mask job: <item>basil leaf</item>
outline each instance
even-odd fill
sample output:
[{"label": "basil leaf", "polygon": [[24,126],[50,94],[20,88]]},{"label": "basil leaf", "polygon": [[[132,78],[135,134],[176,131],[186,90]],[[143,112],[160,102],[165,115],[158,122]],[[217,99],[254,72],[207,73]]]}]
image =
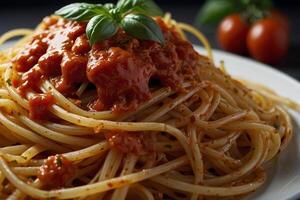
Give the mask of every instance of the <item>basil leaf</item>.
[{"label": "basil leaf", "polygon": [[160,16],[164,13],[162,11],[156,3],[152,0],[121,0],[117,3],[116,7],[119,11],[121,13],[125,15],[129,13],[138,13],[146,15],[155,16]]},{"label": "basil leaf", "polygon": [[86,21],[90,19],[94,16],[98,14],[104,14],[108,13],[108,10],[104,7],[101,5],[97,5],[85,3],[73,3],[62,8],[55,12],[55,14],[63,17],[67,19],[78,21]]},{"label": "basil leaf", "polygon": [[103,5],[99,4],[75,3],[68,5],[55,12],[55,14],[59,15],[67,19],[78,21],[88,21],[86,29],[86,33],[91,45],[99,41],[109,38],[115,34],[120,26],[129,34],[140,39],[152,40],[160,43],[164,43],[164,38],[160,28],[152,18],[146,15],[160,15],[163,13],[153,0],[120,0],[117,5],[111,4],[105,4]]},{"label": "basil leaf", "polygon": [[150,40],[158,42],[162,44],[164,43],[164,38],[162,32],[160,28],[157,24],[152,18],[142,14],[128,14],[122,19],[121,24],[122,28],[129,34],[137,38],[146,40]]},{"label": "basil leaf", "polygon": [[93,4],[83,3],[73,3],[68,5],[67,5],[61,8],[55,12],[55,14],[64,16],[67,15],[75,9],[76,10],[80,8],[87,8],[94,7],[94,5]]},{"label": "basil leaf", "polygon": [[207,1],[204,5],[200,10],[197,16],[196,21],[197,24],[213,24],[218,22],[223,18],[231,13],[232,13],[238,10],[240,8],[233,2],[235,1],[225,0],[210,0],[212,1]]},{"label": "basil leaf", "polygon": [[111,16],[101,14],[92,18],[88,23],[86,29],[86,33],[88,38],[91,45],[95,44],[97,41],[101,41],[108,38],[112,36],[116,33],[118,29],[118,25],[115,22]]}]

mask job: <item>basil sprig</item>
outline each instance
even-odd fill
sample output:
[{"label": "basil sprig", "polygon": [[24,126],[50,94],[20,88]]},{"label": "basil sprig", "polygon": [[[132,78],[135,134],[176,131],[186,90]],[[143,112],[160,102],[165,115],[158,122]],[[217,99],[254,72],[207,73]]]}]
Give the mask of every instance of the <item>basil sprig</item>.
[{"label": "basil sprig", "polygon": [[70,4],[56,11],[55,14],[67,19],[77,21],[87,21],[86,33],[90,43],[92,45],[99,41],[101,41],[111,37],[117,32],[119,28],[122,28],[125,32],[133,37],[145,40],[151,40],[163,44],[164,42],[164,38],[160,28],[151,16],[157,16],[163,13],[153,0],[120,0],[116,5],[110,3],[102,5],[103,4],[76,3]]}]

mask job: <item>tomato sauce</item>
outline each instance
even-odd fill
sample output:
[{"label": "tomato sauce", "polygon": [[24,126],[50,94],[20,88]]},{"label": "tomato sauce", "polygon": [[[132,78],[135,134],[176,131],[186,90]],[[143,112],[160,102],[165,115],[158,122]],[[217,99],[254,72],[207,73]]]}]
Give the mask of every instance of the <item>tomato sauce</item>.
[{"label": "tomato sauce", "polygon": [[153,65],[141,61],[138,56],[131,52],[118,47],[112,47],[107,50],[93,51],[87,67],[87,75],[89,80],[97,86],[98,96],[103,106],[102,110],[111,109],[116,112],[121,112],[136,109],[140,102],[150,97],[150,93],[148,83],[151,75],[155,69]]},{"label": "tomato sauce", "polygon": [[40,168],[38,172],[38,177],[41,182],[42,182],[44,187],[49,188],[56,188],[63,187],[67,181],[71,179],[75,174],[76,169],[74,165],[68,159],[62,155],[54,155],[56,156],[51,156],[47,158],[44,162],[44,163]]},{"label": "tomato sauce", "polygon": [[40,92],[39,86],[41,81],[42,72],[41,72],[40,68],[32,68],[26,72],[22,75],[21,79],[19,80],[14,79],[12,82],[15,87],[18,86],[17,90],[22,97],[25,97],[27,92],[32,90],[35,91]]},{"label": "tomato sauce", "polygon": [[91,100],[88,107],[91,111],[98,111],[111,109],[114,113],[122,113],[135,110],[142,103],[148,100],[151,96],[150,88],[152,83],[155,82],[161,86],[170,87],[176,90],[182,90],[182,83],[186,80],[195,78],[196,70],[195,66],[199,65],[200,57],[190,43],[181,38],[174,28],[170,28],[159,18],[155,20],[161,28],[166,41],[164,45],[151,41],[135,39],[128,35],[121,29],[112,37],[108,39],[97,43],[90,48],[88,39],[85,33],[86,22],[77,22],[55,17],[48,17],[43,20],[42,29],[37,31],[32,39],[18,55],[14,58],[13,65],[16,70],[23,73],[20,79],[17,86],[20,92],[24,95],[27,91],[32,90],[39,93],[39,88],[42,78],[50,79],[57,89],[67,97],[74,97],[76,91],[81,84],[88,81],[96,90],[99,98]]},{"label": "tomato sauce", "polygon": [[135,132],[117,131],[110,131],[112,132],[105,133],[105,136],[110,145],[114,148],[123,153],[132,153],[138,155],[144,155],[150,153],[154,151],[154,148],[152,139],[149,134],[138,132],[140,133]]},{"label": "tomato sauce", "polygon": [[30,111],[29,117],[32,119],[40,120],[44,120],[49,119],[49,118],[51,115],[49,111],[49,109],[55,102],[54,97],[49,93],[45,93],[47,94],[41,94],[35,95],[29,99],[29,113]]}]

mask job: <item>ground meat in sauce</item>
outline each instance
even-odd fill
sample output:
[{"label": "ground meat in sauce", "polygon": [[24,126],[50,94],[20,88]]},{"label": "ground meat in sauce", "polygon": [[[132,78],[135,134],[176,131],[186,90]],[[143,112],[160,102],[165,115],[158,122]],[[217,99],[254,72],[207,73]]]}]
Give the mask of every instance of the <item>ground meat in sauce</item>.
[{"label": "ground meat in sauce", "polygon": [[55,100],[51,93],[47,93],[45,94],[41,94],[35,95],[29,99],[29,116],[31,119],[40,120],[44,120],[48,119],[51,115],[50,114],[49,109],[55,102]]},{"label": "ground meat in sauce", "polygon": [[70,180],[75,174],[75,167],[67,158],[62,155],[54,155],[56,156],[51,156],[47,158],[44,162],[44,163],[40,168],[38,172],[38,176],[39,180],[43,183],[44,188],[59,188],[64,186],[66,182]]},{"label": "ground meat in sauce", "polygon": [[18,80],[15,79],[11,82],[13,82],[14,87],[18,87],[17,90],[22,97],[26,97],[26,92],[34,90],[32,91],[40,92],[39,86],[41,81],[41,76],[43,75],[39,67],[35,67],[37,68],[32,68],[26,72],[22,74],[22,77]]},{"label": "ground meat in sauce", "polygon": [[117,150],[123,153],[132,153],[138,155],[144,155],[150,153],[154,151],[154,148],[152,139],[149,134],[145,133],[130,132],[122,131],[110,131],[112,132],[105,133],[105,137],[109,144]]},{"label": "ground meat in sauce", "polygon": [[122,49],[118,47],[112,47],[107,50],[93,52],[87,68],[87,75],[89,80],[97,86],[98,94],[102,107],[95,109],[96,110],[106,110],[112,108],[116,112],[121,112],[125,110],[133,110],[137,108],[139,101],[150,97],[150,93],[148,84],[150,76],[156,69],[151,65],[143,62],[138,59],[136,55],[131,52]]},{"label": "ground meat in sauce", "polygon": [[86,22],[81,22],[69,21],[65,19],[54,17],[46,17],[43,22],[43,29],[38,31],[22,52],[17,55],[12,64],[16,70],[24,73],[19,81],[13,81],[18,83],[19,90],[23,94],[31,90],[39,92],[39,88],[40,80],[44,78],[50,79],[57,89],[67,97],[73,97],[80,84],[84,82],[89,82],[95,86],[99,97],[93,100],[87,108],[98,111],[111,109],[116,113],[120,113],[135,110],[139,104],[148,100],[151,96],[149,85],[152,79],[158,80],[161,85],[171,87],[176,90],[180,90],[183,80],[194,78],[196,65],[199,64],[200,57],[193,48],[191,44],[181,39],[178,33],[172,28],[168,28],[160,18],[156,20],[163,32],[166,42],[164,46],[152,41],[139,40],[128,36],[121,28],[114,37],[97,43],[91,48],[85,33]]}]

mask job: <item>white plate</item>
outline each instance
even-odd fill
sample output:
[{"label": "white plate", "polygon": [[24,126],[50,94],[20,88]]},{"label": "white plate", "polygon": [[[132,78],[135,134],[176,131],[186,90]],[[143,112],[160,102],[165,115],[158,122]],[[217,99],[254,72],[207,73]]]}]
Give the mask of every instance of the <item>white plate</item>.
[{"label": "white plate", "polygon": [[[290,144],[286,150],[284,150],[268,170],[268,176],[267,183],[260,189],[255,192],[246,199],[250,200],[287,200],[285,199],[294,200],[300,197],[300,138],[298,134],[300,133],[300,114],[290,110],[294,123],[294,136]],[[281,95],[289,98],[300,103],[300,83],[292,78],[275,69],[255,61],[228,53],[216,50],[214,50],[215,63],[219,63],[223,59],[225,62],[226,68],[230,74],[236,77],[253,81],[264,84]],[[199,52],[204,52],[202,48],[196,47]],[[0,46],[0,49],[8,46],[7,44]]]}]

